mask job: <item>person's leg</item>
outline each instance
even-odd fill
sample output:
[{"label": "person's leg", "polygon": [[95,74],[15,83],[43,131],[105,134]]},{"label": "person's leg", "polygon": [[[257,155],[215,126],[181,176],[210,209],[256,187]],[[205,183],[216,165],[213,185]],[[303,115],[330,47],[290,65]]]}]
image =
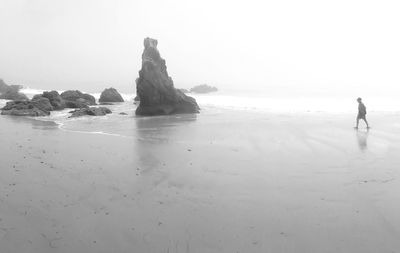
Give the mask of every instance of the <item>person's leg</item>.
[{"label": "person's leg", "polygon": [[356,127],[354,128],[358,129],[359,123],[359,118],[357,115],[356,122]]},{"label": "person's leg", "polygon": [[363,119],[365,122],[367,126],[368,129],[369,127],[369,126],[368,122],[365,117]]}]

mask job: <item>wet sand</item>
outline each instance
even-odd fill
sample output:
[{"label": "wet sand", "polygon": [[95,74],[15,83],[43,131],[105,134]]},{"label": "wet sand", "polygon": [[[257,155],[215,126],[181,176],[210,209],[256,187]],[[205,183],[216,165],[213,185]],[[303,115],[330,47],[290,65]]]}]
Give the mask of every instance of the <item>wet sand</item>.
[{"label": "wet sand", "polygon": [[354,115],[312,114],[269,114],[226,111],[179,118],[162,118],[132,120],[136,130],[130,137],[122,137],[64,131],[51,123],[4,116],[0,116],[0,168],[0,252],[14,253],[79,252],[196,252],[200,253],[215,252],[336,252],[400,252],[400,204],[398,195],[400,191],[400,119],[399,114],[368,114],[372,127],[368,133],[365,129],[353,130]]}]

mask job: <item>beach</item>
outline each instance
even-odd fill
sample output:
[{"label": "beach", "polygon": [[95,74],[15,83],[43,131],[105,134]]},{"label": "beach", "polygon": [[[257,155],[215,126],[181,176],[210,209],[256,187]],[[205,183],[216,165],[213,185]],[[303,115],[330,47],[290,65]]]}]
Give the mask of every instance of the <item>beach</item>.
[{"label": "beach", "polygon": [[122,124],[130,124],[128,128],[115,132],[97,131],[94,123],[92,128],[67,128],[50,121],[4,116],[0,117],[0,160],[0,253],[90,252],[177,252],[274,252],[325,252],[379,253],[400,251],[400,203],[397,196],[400,191],[400,158],[400,126],[399,113],[369,113],[368,117],[372,127],[368,132],[363,124],[358,131],[354,130],[355,115],[348,113],[289,113],[247,112],[236,110],[206,108],[200,114],[156,117],[134,117],[131,111]]},{"label": "beach", "polygon": [[0,160],[0,253],[400,253],[400,33],[400,1],[247,1],[81,0],[57,1],[0,0]]}]

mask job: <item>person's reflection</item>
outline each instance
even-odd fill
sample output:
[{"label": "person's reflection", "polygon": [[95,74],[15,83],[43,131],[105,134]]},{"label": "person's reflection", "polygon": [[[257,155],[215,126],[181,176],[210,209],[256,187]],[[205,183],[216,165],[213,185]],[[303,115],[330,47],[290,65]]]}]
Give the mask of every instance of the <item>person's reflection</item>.
[{"label": "person's reflection", "polygon": [[357,140],[359,148],[361,151],[365,151],[367,148],[367,141],[369,132],[368,128],[366,131],[358,131],[356,132]]}]

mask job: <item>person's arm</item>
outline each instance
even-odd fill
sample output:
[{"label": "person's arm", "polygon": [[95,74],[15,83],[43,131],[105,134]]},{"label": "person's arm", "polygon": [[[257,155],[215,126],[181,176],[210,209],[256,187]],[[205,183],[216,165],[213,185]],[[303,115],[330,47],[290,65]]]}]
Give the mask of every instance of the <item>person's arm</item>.
[{"label": "person's arm", "polygon": [[366,108],[364,104],[361,104],[361,112],[362,114],[366,114]]}]

